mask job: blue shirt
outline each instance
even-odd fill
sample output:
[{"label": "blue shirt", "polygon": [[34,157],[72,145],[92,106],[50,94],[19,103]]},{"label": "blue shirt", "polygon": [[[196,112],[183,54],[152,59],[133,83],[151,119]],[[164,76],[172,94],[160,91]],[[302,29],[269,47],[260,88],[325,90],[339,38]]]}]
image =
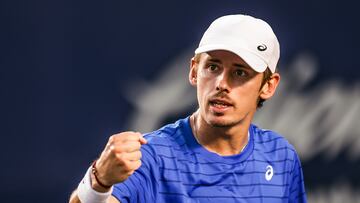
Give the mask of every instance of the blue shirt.
[{"label": "blue shirt", "polygon": [[156,131],[144,135],[149,143],[141,147],[142,155],[142,165],[136,172],[125,181],[114,186],[113,195],[123,203],[129,202],[154,203],[203,203],[219,202],[223,203],[258,202],[274,203],[281,202],[306,202],[306,197],[301,166],[298,156],[294,148],[285,138],[270,130],[263,130],[254,125],[249,127],[249,140],[247,146],[240,154],[229,156],[223,156],[210,152],[201,146],[195,139],[190,126],[189,117],[167,125]]}]

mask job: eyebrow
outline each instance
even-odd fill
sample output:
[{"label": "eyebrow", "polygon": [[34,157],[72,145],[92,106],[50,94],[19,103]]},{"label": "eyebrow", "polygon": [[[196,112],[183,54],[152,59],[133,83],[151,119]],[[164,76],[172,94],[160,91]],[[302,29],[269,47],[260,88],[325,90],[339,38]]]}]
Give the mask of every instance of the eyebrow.
[{"label": "eyebrow", "polygon": [[211,59],[213,58],[209,59],[209,61],[217,63],[221,63],[221,60],[217,59]]},{"label": "eyebrow", "polygon": [[[249,68],[244,64],[233,63],[232,65],[239,68]],[[222,63],[221,60],[217,59],[215,59],[212,58],[208,60],[215,63]]]},{"label": "eyebrow", "polygon": [[238,64],[234,63],[233,66],[235,66],[239,68],[246,68],[246,69],[249,67],[244,64]]}]

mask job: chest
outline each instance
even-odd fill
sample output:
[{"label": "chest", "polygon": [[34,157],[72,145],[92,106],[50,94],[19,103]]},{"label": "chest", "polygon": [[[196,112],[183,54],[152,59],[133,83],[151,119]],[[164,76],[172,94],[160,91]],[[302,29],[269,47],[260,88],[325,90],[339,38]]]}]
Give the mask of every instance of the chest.
[{"label": "chest", "polygon": [[290,172],[287,168],[287,162],[276,162],[272,160],[268,160],[251,155],[247,160],[241,161],[214,161],[195,153],[180,154],[175,152],[172,157],[160,157],[159,174],[159,178],[158,183],[161,196],[169,201],[175,201],[171,198],[180,198],[176,202],[255,202],[263,201],[268,202],[286,202],[288,194],[288,179]]}]

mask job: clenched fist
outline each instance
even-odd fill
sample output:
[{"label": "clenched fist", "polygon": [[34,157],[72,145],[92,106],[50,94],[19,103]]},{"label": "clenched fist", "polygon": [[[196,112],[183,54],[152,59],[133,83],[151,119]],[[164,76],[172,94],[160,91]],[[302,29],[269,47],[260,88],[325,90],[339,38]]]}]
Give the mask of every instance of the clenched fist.
[{"label": "clenched fist", "polygon": [[100,157],[96,163],[97,175],[100,182],[106,185],[113,185],[113,184],[125,181],[129,176],[133,174],[135,170],[141,166],[141,157],[142,155],[140,149],[142,145],[148,143],[139,132],[124,132],[122,133],[116,134],[110,137],[108,142]]}]

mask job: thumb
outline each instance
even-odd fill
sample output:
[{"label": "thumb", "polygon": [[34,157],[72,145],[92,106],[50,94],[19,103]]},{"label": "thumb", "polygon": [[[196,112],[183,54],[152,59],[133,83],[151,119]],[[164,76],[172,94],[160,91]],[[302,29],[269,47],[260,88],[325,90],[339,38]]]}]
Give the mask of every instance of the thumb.
[{"label": "thumb", "polygon": [[147,140],[145,139],[141,133],[138,134],[140,134],[139,141],[142,145],[145,144],[147,144]]}]

